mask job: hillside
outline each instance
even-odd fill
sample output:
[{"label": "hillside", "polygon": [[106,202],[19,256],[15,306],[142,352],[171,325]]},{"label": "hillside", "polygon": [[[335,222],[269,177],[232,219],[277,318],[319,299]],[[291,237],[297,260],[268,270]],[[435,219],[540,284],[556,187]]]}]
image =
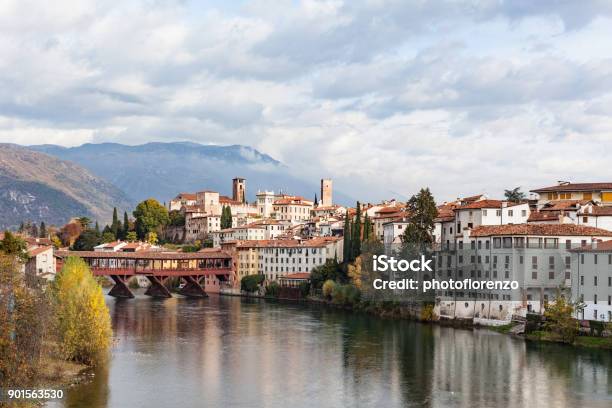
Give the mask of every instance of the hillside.
[{"label": "hillside", "polygon": [[47,224],[61,225],[74,216],[87,216],[105,223],[111,218],[114,205],[123,210],[129,210],[132,206],[128,197],[120,190],[108,182],[94,175],[79,165],[52,157],[48,155],[11,144],[0,144],[0,228],[16,227],[22,221],[29,220],[37,223],[44,220]]},{"label": "hillside", "polygon": [[[288,167],[273,158],[250,147],[238,145],[224,146],[203,145],[185,142],[175,143],[151,143],[135,146],[130,146],[114,143],[90,144],[69,148],[53,145],[30,146],[29,148],[78,163],[92,172],[103,177],[127,193],[136,202],[153,196],[162,202],[168,200],[180,192],[193,192],[207,189],[214,190],[227,195],[231,194],[231,178],[238,176],[246,178],[248,200],[254,200],[257,190],[281,190],[312,199],[319,189],[318,180],[304,180],[292,176]],[[352,199],[338,191],[334,191],[334,200],[340,203],[352,203]]]}]

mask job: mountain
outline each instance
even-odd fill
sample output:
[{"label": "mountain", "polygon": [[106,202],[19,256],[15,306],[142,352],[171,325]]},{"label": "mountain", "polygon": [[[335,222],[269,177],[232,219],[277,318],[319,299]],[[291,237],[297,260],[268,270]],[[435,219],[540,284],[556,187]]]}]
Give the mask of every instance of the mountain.
[{"label": "mountain", "polygon": [[9,228],[18,226],[22,221],[43,222],[48,224],[62,225],[74,216],[86,216],[104,223],[112,217],[112,210],[114,206],[128,211],[133,205],[128,196],[107,181],[94,175],[79,165],[19,146],[11,144],[0,144],[0,228]]},{"label": "mountain", "polygon": [[[29,148],[79,164],[112,183],[127,193],[133,201],[138,201],[151,197],[163,202],[172,198],[180,192],[193,192],[205,190],[213,190],[225,195],[231,195],[231,178],[242,177],[247,179],[247,197],[250,201],[255,199],[255,195],[258,190],[267,190],[282,191],[312,199],[319,190],[318,180],[306,181],[291,175],[288,167],[273,158],[250,147],[239,145],[222,146],[197,144],[188,142],[176,142],[174,143],[150,143],[134,146],[113,143],[87,144],[69,148],[53,145],[30,146]],[[334,201],[347,204],[353,202],[351,197],[334,190]]]}]

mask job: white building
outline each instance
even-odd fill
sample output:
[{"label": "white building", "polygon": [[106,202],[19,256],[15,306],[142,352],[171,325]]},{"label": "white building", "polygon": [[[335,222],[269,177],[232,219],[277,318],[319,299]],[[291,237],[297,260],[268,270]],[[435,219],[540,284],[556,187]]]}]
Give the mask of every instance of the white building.
[{"label": "white building", "polygon": [[313,202],[298,196],[286,196],[276,200],[273,205],[273,215],[277,220],[286,221],[297,224],[307,221],[311,216],[311,211],[313,208]]},{"label": "white building", "polygon": [[601,321],[612,322],[612,241],[609,240],[605,242],[596,242],[581,248],[574,250],[577,256],[573,258],[573,270],[572,299],[575,301],[581,301],[585,306],[583,310],[576,313],[576,317],[580,319],[597,320]]},{"label": "white building", "polygon": [[196,205],[196,194],[192,193],[180,193],[174,198],[168,202],[168,210],[171,211],[176,210],[180,210],[184,206],[191,206]]},{"label": "white building", "polygon": [[40,246],[32,249],[28,249],[29,258],[25,265],[25,273],[28,278],[40,278],[48,280],[52,280],[55,278],[56,270],[56,260],[54,254],[54,246]]}]

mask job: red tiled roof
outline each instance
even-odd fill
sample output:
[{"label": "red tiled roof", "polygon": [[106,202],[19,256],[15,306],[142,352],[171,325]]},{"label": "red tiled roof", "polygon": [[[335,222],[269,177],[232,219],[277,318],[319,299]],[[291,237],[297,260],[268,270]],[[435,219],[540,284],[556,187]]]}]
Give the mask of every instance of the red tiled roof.
[{"label": "red tiled roof", "polygon": [[562,213],[559,211],[550,211],[544,212],[538,211],[534,211],[532,212],[531,212],[528,218],[527,222],[550,221],[558,221],[559,219],[559,215]]},{"label": "red tiled roof", "polygon": [[485,200],[475,201],[469,204],[456,208],[456,210],[473,209],[496,208],[501,208],[502,206],[502,201],[500,200],[495,200],[487,199]]},{"label": "red tiled roof", "polygon": [[557,200],[549,203],[540,210],[543,211],[555,211],[560,210],[577,209],[578,204],[586,204],[590,202],[589,200]]},{"label": "red tiled roof", "polygon": [[592,207],[591,208],[592,213],[585,213],[582,215],[599,216],[612,216],[612,207],[602,206],[594,206]]},{"label": "red tiled roof", "polygon": [[460,201],[467,202],[474,202],[481,198],[483,195],[484,194],[480,194],[472,196],[461,198],[460,197]]},{"label": "red tiled roof", "polygon": [[117,258],[159,260],[181,260],[194,259],[217,258],[231,258],[231,255],[224,251],[213,248],[214,252],[192,252],[188,253],[182,252],[144,251],[130,252],[115,252],[93,251],[63,251],[65,250],[56,251],[56,255],[61,258],[64,258],[70,256],[75,256],[83,258]]},{"label": "red tiled roof", "polygon": [[381,215],[385,214],[394,213],[401,211],[401,209],[400,207],[390,206],[389,207],[385,207],[375,212],[375,214]]},{"label": "red tiled roof", "polygon": [[548,236],[608,236],[612,237],[612,231],[587,226],[571,224],[516,224],[512,225],[479,226],[471,230],[471,237],[502,235],[525,235]]},{"label": "red tiled roof", "polygon": [[175,199],[182,200],[188,200],[195,201],[196,199],[196,194],[194,193],[179,193],[176,197]]},{"label": "red tiled roof", "polygon": [[37,256],[37,255],[46,251],[53,248],[52,246],[42,246],[37,248],[29,250],[28,251],[28,255],[31,257]]},{"label": "red tiled roof", "polygon": [[600,251],[605,252],[611,252],[612,250],[612,240],[608,240],[610,241],[598,242],[595,244],[590,244],[573,250],[573,251],[580,252],[596,252]]},{"label": "red tiled roof", "polygon": [[284,276],[281,276],[280,279],[291,279],[302,280],[306,280],[310,278],[310,273],[306,272],[304,273],[295,273]]},{"label": "red tiled roof", "polygon": [[302,197],[298,196],[290,196],[282,198],[281,198],[273,202],[274,205],[295,205],[312,206],[313,202],[306,200]]},{"label": "red tiled roof", "polygon": [[286,239],[266,240],[246,240],[238,242],[237,247],[240,248],[255,248],[253,247],[262,248],[267,247],[272,248],[303,247],[322,247],[329,243],[342,240],[342,237],[317,237],[307,240]]},{"label": "red tiled roof", "polygon": [[529,191],[538,193],[549,192],[591,191],[612,190],[612,183],[608,182],[604,182],[600,183],[571,183],[536,189]]},{"label": "red tiled roof", "polygon": [[219,196],[219,202],[223,204],[236,205],[242,205],[245,204],[241,202],[233,199],[227,196]]}]

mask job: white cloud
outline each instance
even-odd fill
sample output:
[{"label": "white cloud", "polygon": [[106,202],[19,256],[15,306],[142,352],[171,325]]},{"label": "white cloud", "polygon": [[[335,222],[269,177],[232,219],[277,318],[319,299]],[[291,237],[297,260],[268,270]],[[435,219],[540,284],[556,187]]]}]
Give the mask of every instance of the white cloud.
[{"label": "white cloud", "polygon": [[519,185],[529,188],[563,179],[600,181],[606,178],[604,153],[612,147],[612,53],[603,39],[612,36],[610,1],[438,1],[251,1],[236,7],[179,1],[150,1],[111,2],[63,0],[51,3],[8,1],[0,5],[0,141],[24,144],[51,143],[75,145],[87,142],[114,141],[131,144],[155,141],[189,140],[204,143],[251,145],[287,164],[293,172],[311,178],[334,176],[338,188],[369,200],[395,195],[409,196],[420,186],[429,185],[441,200],[482,191],[498,196],[503,189]]}]

